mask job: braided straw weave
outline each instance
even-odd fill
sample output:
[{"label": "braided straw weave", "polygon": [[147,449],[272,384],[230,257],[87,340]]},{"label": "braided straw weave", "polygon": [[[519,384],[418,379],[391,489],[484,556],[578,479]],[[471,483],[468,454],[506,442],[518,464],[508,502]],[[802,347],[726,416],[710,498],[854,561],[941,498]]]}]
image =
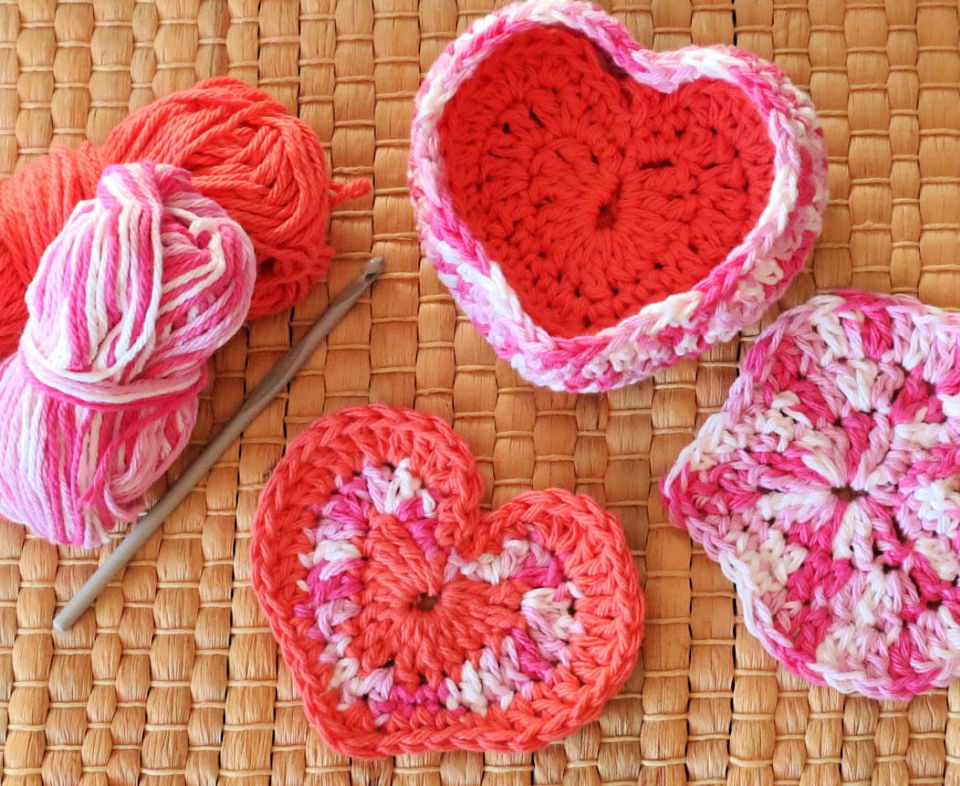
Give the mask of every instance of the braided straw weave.
[{"label": "braided straw weave", "polygon": [[[261,86],[311,125],[325,142],[335,178],[373,177],[375,193],[334,211],[329,240],[339,253],[330,271],[329,291],[343,287],[372,252],[387,257],[390,272],[336,330],[285,396],[258,419],[70,634],[51,634],[52,614],[92,571],[99,557],[25,536],[23,528],[0,523],[0,778],[11,786],[141,784],[484,786],[724,786],[935,786],[960,783],[960,683],[905,703],[845,696],[782,671],[741,623],[732,586],[687,534],[669,524],[655,486],[707,415],[718,410],[758,329],[643,383],[604,395],[568,396],[530,387],[502,362],[459,313],[419,249],[405,182],[409,126],[418,81],[445,45],[494,4],[483,0],[192,0],[4,1],[0,3],[0,174],[44,152],[52,142],[99,141],[130,110],[209,75],[226,73]],[[636,670],[596,722],[533,755],[452,752],[364,762],[333,753],[313,734],[251,588],[247,546],[258,494],[286,444],[318,416],[374,400],[443,416],[469,444],[486,483],[485,506],[500,505],[523,490],[556,486],[591,495],[622,521],[648,601],[644,643]],[[830,198],[821,241],[775,313],[819,293],[846,287],[913,294],[932,306],[960,308],[960,24],[956,0],[605,0],[604,4],[642,44],[662,51],[688,44],[734,43],[776,63],[816,104],[830,155]],[[236,410],[248,390],[324,307],[328,289],[320,285],[296,311],[254,322],[216,356],[212,383],[202,398],[193,451]]]}]

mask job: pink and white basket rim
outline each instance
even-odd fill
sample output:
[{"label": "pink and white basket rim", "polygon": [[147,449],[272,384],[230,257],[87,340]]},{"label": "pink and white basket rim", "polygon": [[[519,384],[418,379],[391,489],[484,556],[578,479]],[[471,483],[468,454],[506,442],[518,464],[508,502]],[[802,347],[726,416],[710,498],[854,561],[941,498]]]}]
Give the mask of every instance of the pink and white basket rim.
[{"label": "pink and white basket rim", "polygon": [[[509,359],[526,379],[560,390],[599,391],[635,382],[684,356],[702,352],[708,345],[727,340],[758,317],[781,293],[802,264],[806,251],[819,231],[826,200],[826,157],[812,104],[775,66],[731,47],[693,47],[657,54],[634,42],[624,27],[598,8],[573,0],[535,0],[506,7],[479,20],[444,51],[426,76],[420,90],[411,131],[409,184],[422,245],[447,287],[500,356]],[[440,153],[438,125],[447,102],[497,45],[516,34],[540,25],[561,25],[584,34],[636,80],[666,93],[700,77],[723,80],[744,90],[769,129],[774,151],[774,177],[767,205],[753,229],[708,276],[690,290],[647,305],[633,315],[594,334],[571,338],[555,337],[533,321],[506,280],[501,269],[455,213]]]}]

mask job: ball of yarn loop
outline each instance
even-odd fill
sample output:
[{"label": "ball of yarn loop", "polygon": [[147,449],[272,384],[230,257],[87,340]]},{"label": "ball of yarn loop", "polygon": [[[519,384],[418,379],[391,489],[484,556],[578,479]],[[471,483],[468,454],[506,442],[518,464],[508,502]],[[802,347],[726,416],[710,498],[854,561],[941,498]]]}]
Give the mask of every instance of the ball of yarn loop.
[{"label": "ball of yarn loop", "polygon": [[146,162],[107,167],[97,185],[94,199],[80,203],[44,254],[25,298],[29,317],[17,352],[0,364],[0,514],[57,543],[86,547],[101,545],[116,522],[132,520],[144,507],[144,493],[160,477],[186,445],[197,417],[198,397],[207,380],[207,359],[239,329],[249,308],[255,273],[254,249],[246,233],[218,204],[196,191],[186,170]]},{"label": "ball of yarn loop", "polygon": [[48,244],[60,232],[78,201],[92,197],[105,166],[147,160],[174,165],[190,171],[196,189],[223,207],[246,230],[253,242],[257,259],[257,281],[248,317],[255,318],[291,307],[325,274],[333,254],[325,238],[330,211],[339,201],[366,193],[370,185],[362,180],[345,186],[328,179],[321,143],[311,128],[262,91],[232,78],[215,77],[187,90],[173,93],[131,114],[113,130],[99,148],[87,142],[74,149],[57,148],[28,165],[0,187],[0,358],[14,350],[27,316],[23,296]]}]

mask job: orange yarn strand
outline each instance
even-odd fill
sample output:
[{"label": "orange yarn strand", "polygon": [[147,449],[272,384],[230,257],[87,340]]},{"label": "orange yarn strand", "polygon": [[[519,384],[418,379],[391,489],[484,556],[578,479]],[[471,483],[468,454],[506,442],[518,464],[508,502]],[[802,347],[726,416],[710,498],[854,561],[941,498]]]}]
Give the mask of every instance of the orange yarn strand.
[{"label": "orange yarn strand", "polygon": [[221,205],[250,235],[257,255],[257,280],[249,317],[254,318],[292,307],[325,274],[333,254],[325,239],[330,210],[342,200],[365,194],[370,184],[362,180],[345,186],[328,179],[321,143],[311,128],[262,91],[232,78],[215,77],[187,90],[173,93],[133,113],[111,132],[101,148],[86,142],[76,149],[57,149],[30,164],[0,186],[0,358],[15,348],[27,316],[23,297],[45,248],[61,230],[77,202],[92,198],[97,180],[106,165],[147,159],[188,169],[198,190]]}]

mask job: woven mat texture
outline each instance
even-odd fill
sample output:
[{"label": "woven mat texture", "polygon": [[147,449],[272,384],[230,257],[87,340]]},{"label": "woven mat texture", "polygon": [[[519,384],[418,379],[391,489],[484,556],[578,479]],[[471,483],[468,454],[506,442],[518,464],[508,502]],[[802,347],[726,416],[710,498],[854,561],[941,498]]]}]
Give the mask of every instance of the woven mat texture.
[{"label": "woven mat texture", "polygon": [[[731,585],[686,535],[668,524],[654,485],[708,414],[718,409],[757,330],[639,385],[606,395],[560,395],[528,386],[500,361],[459,312],[419,250],[405,184],[409,122],[419,78],[446,44],[492,5],[486,0],[189,0],[66,2],[0,1],[0,173],[6,175],[56,142],[98,141],[130,110],[209,75],[227,73],[261,86],[312,125],[327,147],[335,176],[373,178],[375,193],[335,211],[330,231],[338,254],[329,279],[330,292],[342,288],[372,252],[387,257],[390,272],[332,334],[288,392],[254,423],[70,634],[51,633],[53,612],[94,569],[99,555],[50,545],[5,522],[0,527],[0,767],[4,784],[241,784],[457,786],[599,786],[913,784],[960,784],[960,685],[903,703],[880,703],[809,686],[779,668],[742,626]],[[328,750],[304,721],[298,697],[250,589],[247,547],[257,495],[287,443],[320,414],[373,401],[416,407],[446,417],[474,449],[494,506],[527,489],[557,485],[592,495],[621,517],[649,599],[647,631],[638,669],[598,722],[533,756],[463,753],[401,757],[378,762],[351,761]],[[829,142],[831,199],[823,238],[780,309],[839,286],[911,293],[936,306],[960,307],[960,39],[956,1],[644,0],[606,5],[644,45],[663,50],[689,44],[734,43],[775,62],[813,95]],[[323,285],[293,312],[249,324],[215,359],[215,379],[203,398],[192,453],[238,408],[243,397],[327,302]]]}]

